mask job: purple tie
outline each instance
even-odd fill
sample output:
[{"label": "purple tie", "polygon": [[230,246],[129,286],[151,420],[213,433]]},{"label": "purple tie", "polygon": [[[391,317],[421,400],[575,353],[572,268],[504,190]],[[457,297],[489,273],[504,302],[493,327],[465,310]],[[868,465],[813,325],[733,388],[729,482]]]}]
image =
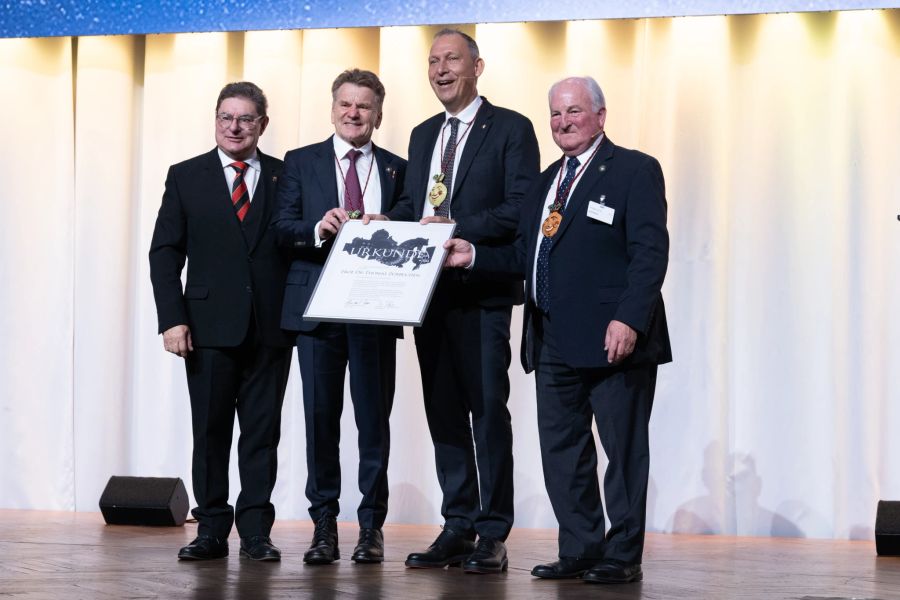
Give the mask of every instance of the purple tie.
[{"label": "purple tie", "polygon": [[345,179],[345,184],[344,207],[347,212],[359,211],[359,215],[364,213],[364,207],[361,188],[356,166],[356,162],[362,152],[352,148],[346,155],[350,164]]}]

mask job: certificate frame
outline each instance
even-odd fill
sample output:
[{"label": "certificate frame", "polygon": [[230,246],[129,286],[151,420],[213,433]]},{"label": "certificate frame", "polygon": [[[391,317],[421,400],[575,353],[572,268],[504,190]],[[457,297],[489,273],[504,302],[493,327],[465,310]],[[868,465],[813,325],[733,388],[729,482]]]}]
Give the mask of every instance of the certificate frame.
[{"label": "certificate frame", "polygon": [[350,220],[343,224],[337,234],[303,315],[304,320],[349,323],[421,326],[443,266],[446,251],[442,244],[453,236],[456,225],[451,223],[428,223],[374,220],[365,225],[359,220]]}]

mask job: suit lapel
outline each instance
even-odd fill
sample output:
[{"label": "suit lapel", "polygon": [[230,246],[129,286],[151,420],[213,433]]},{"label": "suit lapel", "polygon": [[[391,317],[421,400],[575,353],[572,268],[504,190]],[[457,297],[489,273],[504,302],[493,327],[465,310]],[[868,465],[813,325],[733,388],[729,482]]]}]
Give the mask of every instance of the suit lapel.
[{"label": "suit lapel", "polygon": [[605,135],[595,156],[585,167],[581,178],[566,205],[563,218],[556,236],[555,242],[565,234],[572,222],[581,217],[586,212],[585,205],[589,199],[594,199],[593,190],[604,178],[611,166],[610,162],[613,155],[614,145]]},{"label": "suit lapel", "polygon": [[318,144],[315,149],[314,178],[319,187],[318,197],[322,199],[320,206],[322,213],[339,205],[339,198],[335,174],[334,151],[333,141],[331,137]]},{"label": "suit lapel", "polygon": [[205,167],[202,174],[201,189],[210,190],[207,200],[209,204],[209,210],[227,223],[231,223],[232,231],[242,238],[240,223],[235,214],[234,207],[231,201],[231,191],[228,186],[224,173],[224,169],[218,153],[218,149],[214,148],[207,156]]},{"label": "suit lapel", "polygon": [[260,162],[260,172],[250,209],[244,220],[244,233],[249,252],[253,252],[261,239],[269,222],[274,203],[274,198],[277,187],[277,176],[270,167],[269,157],[258,151]]},{"label": "suit lapel", "polygon": [[542,222],[543,212],[547,195],[558,171],[561,161],[558,161],[553,164],[544,172],[543,179],[539,188],[540,195],[537,202],[534,203],[532,214],[529,217],[529,222],[527,244],[527,258],[528,270],[526,274],[527,289],[531,287],[531,278],[530,273],[533,272],[536,255],[538,239]]},{"label": "suit lapel", "polygon": [[397,170],[387,153],[373,144],[373,152],[376,163],[374,166],[378,171],[380,181],[381,197],[381,212],[383,213],[390,209],[395,192],[396,182]]},{"label": "suit lapel", "polygon": [[[417,149],[419,154],[416,159],[420,165],[418,171],[421,175],[414,188],[410,190],[414,209],[415,221],[422,218],[426,193],[430,188],[431,178],[434,174],[431,170],[431,161],[435,146],[437,142],[441,127],[444,121],[444,112],[431,118],[423,128],[423,133],[421,137],[421,143]],[[412,154],[409,158],[411,164],[413,160]],[[409,165],[406,173],[410,172]]]},{"label": "suit lapel", "polygon": [[451,209],[453,199],[462,185],[480,147],[487,138],[493,119],[494,111],[493,106],[484,98],[482,104],[478,110],[467,137],[463,151],[453,182],[453,194],[451,198]]}]

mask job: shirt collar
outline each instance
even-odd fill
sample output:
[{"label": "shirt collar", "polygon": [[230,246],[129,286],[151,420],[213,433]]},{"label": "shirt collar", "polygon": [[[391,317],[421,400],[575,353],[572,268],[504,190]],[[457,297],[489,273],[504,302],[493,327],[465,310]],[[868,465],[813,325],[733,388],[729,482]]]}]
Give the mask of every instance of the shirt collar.
[{"label": "shirt collar", "polygon": [[605,137],[605,133],[601,132],[590,146],[584,152],[576,156],[579,162],[578,165],[584,165],[586,161],[590,158],[592,154]]},{"label": "shirt collar", "polygon": [[483,97],[476,95],[475,99],[461,111],[457,115],[452,115],[448,112],[445,111],[445,124],[452,116],[458,118],[461,122],[466,123],[471,122],[474,118],[483,102]]},{"label": "shirt collar", "polygon": [[[243,161],[251,168],[257,171],[261,171],[260,162],[258,153],[255,151],[253,156]],[[230,167],[228,166],[236,161],[223,152],[221,148],[217,148],[218,153],[223,169]]]},{"label": "shirt collar", "polygon": [[[332,135],[335,156],[339,159],[343,159],[350,150],[355,148],[336,134]],[[373,151],[373,145],[370,139],[365,145],[356,149],[361,151],[364,157],[369,158]]]}]

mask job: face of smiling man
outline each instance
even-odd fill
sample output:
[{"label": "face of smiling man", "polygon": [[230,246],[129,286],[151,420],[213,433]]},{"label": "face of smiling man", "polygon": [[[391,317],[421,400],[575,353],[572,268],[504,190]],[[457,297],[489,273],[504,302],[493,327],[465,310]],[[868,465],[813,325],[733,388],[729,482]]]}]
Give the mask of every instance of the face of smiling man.
[{"label": "face of smiling man", "polygon": [[350,83],[343,83],[335,93],[332,108],[331,121],[335,128],[336,134],[342,139],[357,148],[364,146],[370,139],[375,130],[381,125],[382,113],[375,92],[370,88]]},{"label": "face of smiling man", "polygon": [[[268,117],[261,117],[258,113],[256,106],[251,100],[243,97],[224,98],[217,108],[217,113],[215,135],[216,143],[226,155],[235,160],[244,160],[251,157],[255,154],[259,138],[266,129],[268,122]],[[227,123],[220,122],[219,115],[226,115],[233,118]],[[252,119],[242,126],[238,117],[246,117]]]},{"label": "face of smiling man", "polygon": [[477,79],[483,71],[484,63],[481,58],[474,59],[465,39],[457,34],[446,34],[434,39],[429,56],[429,79],[435,94],[450,114],[457,114],[475,99],[477,92]]},{"label": "face of smiling man", "polygon": [[553,88],[549,103],[552,138],[567,157],[577,156],[587,150],[602,131],[605,123],[606,108],[594,109],[590,93],[583,83],[577,80],[564,80]]}]

